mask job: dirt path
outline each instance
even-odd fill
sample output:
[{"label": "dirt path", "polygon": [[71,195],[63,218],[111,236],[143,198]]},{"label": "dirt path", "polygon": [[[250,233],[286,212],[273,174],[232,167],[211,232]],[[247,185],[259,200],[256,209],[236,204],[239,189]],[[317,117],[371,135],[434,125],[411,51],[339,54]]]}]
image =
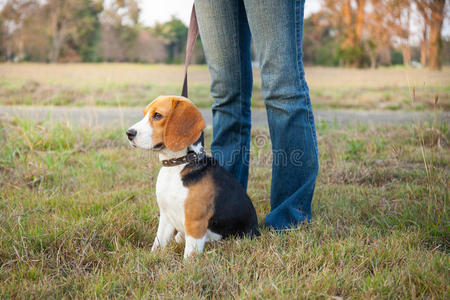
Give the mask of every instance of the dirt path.
[{"label": "dirt path", "polygon": [[[39,106],[0,106],[0,117],[24,117],[36,120],[51,120],[66,121],[73,124],[90,127],[101,126],[115,126],[119,125],[124,128],[137,121],[142,117],[143,111],[141,108],[99,107],[61,107]],[[332,110],[314,110],[316,122],[325,121],[331,124],[343,125],[355,123],[378,124],[409,123],[416,121],[432,120],[434,117],[446,122],[450,122],[450,112],[437,113],[435,117],[434,113],[424,112],[384,111]],[[267,119],[265,110],[261,109],[254,109],[252,112],[252,123],[254,127],[263,127],[267,126]],[[203,116],[209,126],[212,118],[210,109],[201,109]]]}]

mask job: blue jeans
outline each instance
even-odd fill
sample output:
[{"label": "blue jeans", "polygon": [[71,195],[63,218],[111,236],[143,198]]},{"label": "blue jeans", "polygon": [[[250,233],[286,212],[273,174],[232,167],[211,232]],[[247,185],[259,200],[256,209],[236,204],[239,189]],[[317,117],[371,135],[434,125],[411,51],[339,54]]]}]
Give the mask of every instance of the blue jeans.
[{"label": "blue jeans", "polygon": [[318,152],[314,120],[302,60],[302,39],[304,0],[195,0],[196,9],[200,34],[211,77],[211,94],[215,101],[212,107],[213,115],[213,140],[211,146],[212,155],[239,180],[246,189],[248,179],[250,134],[251,128],[251,96],[252,90],[251,39],[253,38],[257,61],[260,67],[263,94],[268,118],[273,155],[271,191],[271,212],[265,217],[265,224],[277,230],[290,228],[311,218],[311,205],[318,169]]}]

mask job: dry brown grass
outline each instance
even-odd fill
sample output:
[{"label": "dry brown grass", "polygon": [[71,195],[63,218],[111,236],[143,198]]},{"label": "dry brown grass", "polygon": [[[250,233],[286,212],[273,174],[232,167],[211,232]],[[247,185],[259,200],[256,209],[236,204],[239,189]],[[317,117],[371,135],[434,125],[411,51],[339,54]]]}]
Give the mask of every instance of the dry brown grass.
[{"label": "dry brown grass", "polygon": [[[69,105],[143,105],[151,99],[160,94],[179,94],[183,75],[183,66],[175,65],[108,64],[0,64],[0,104]],[[419,110],[432,108],[436,94],[440,99],[440,107],[445,110],[450,110],[450,68],[446,67],[442,72],[431,72],[427,70],[406,68],[386,68],[374,70],[363,70],[338,68],[306,67],[306,76],[310,87],[312,103],[317,108],[395,109]],[[212,102],[209,92],[209,75],[206,66],[191,66],[189,76],[191,88],[191,98],[201,106],[209,106]],[[252,102],[254,106],[263,107],[263,98],[261,93],[259,72],[255,68],[254,73],[255,85]]]},{"label": "dry brown grass", "polygon": [[[78,87],[95,87],[99,85],[116,84],[144,85],[149,84],[171,84],[178,85],[182,83],[183,77],[183,66],[177,65],[115,64],[110,63],[100,64],[34,64],[30,63],[18,64],[5,63],[0,65],[0,77],[20,81],[40,81],[61,84],[67,84]],[[322,88],[338,88],[342,87],[361,88],[417,87],[424,86],[450,86],[450,67],[446,67],[440,72],[432,72],[425,69],[399,68],[361,69],[314,67],[306,67],[306,75],[308,83],[311,89]],[[194,65],[189,68],[189,79],[192,84],[203,84],[208,85],[210,80],[209,73],[206,66]],[[258,69],[254,69],[254,83],[260,83],[260,78]]]}]

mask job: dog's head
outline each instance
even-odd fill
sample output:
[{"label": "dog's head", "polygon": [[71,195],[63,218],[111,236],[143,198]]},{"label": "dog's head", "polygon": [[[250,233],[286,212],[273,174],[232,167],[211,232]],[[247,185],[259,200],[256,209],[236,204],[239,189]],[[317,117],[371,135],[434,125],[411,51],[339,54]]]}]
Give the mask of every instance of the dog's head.
[{"label": "dog's head", "polygon": [[171,151],[181,151],[198,140],[205,126],[205,122],[200,112],[189,99],[179,96],[159,96],[148,105],[144,111],[144,118],[126,131],[129,141],[132,146],[146,149],[159,150],[166,148]]}]

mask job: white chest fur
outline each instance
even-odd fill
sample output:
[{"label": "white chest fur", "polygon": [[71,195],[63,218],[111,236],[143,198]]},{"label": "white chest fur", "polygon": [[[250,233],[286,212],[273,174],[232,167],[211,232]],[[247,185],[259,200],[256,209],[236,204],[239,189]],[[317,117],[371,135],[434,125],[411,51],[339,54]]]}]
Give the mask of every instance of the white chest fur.
[{"label": "white chest fur", "polygon": [[[156,191],[157,201],[160,212],[160,216],[158,228],[154,243],[152,247],[152,252],[159,248],[164,248],[172,238],[175,230],[178,232],[176,239],[179,243],[185,236],[185,246],[184,257],[185,259],[193,254],[202,252],[205,242],[221,240],[222,236],[207,229],[203,237],[199,238],[195,238],[186,234],[185,227],[185,202],[190,190],[183,185],[180,173],[186,164],[170,167],[162,167],[158,175],[156,186]],[[172,153],[171,158],[179,157],[186,154],[186,150],[184,153]],[[168,158],[160,154],[161,161]]]},{"label": "white chest fur", "polygon": [[162,167],[158,175],[156,186],[156,190],[157,202],[160,210],[160,214],[164,216],[167,221],[179,232],[185,233],[184,222],[185,218],[184,211],[184,204],[189,191],[186,187],[183,186],[180,174],[185,165],[169,167]]}]

